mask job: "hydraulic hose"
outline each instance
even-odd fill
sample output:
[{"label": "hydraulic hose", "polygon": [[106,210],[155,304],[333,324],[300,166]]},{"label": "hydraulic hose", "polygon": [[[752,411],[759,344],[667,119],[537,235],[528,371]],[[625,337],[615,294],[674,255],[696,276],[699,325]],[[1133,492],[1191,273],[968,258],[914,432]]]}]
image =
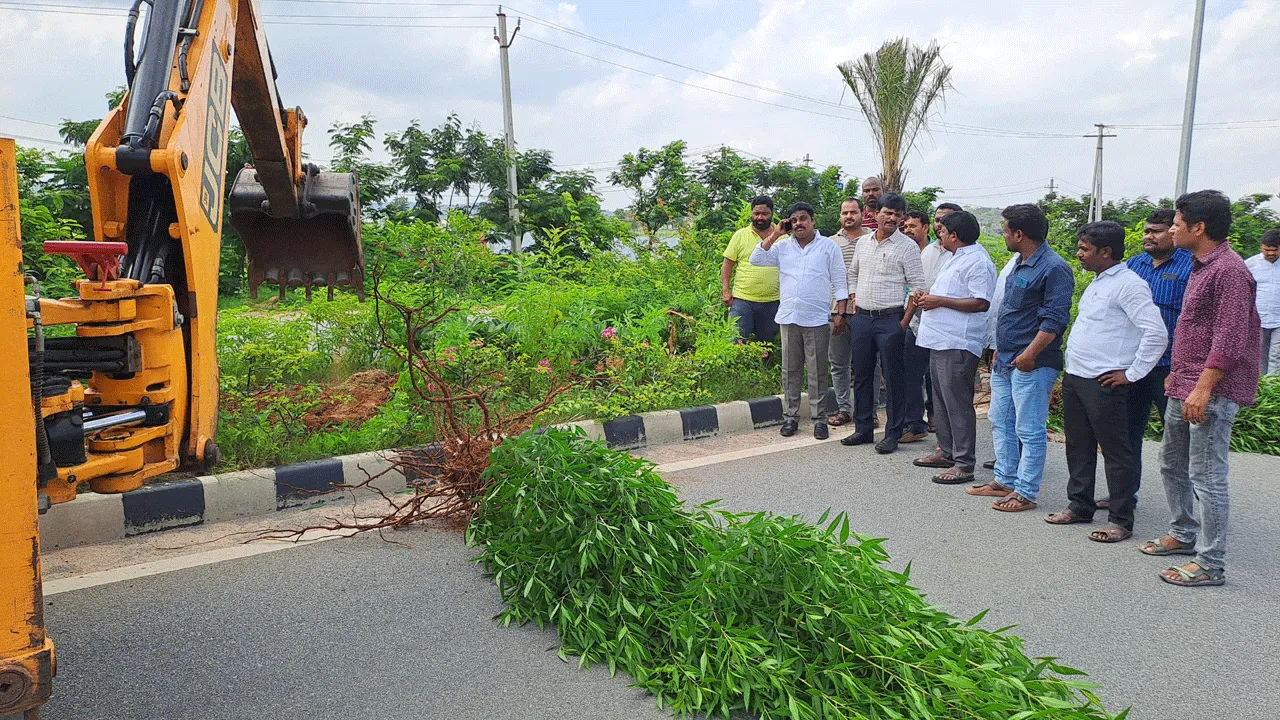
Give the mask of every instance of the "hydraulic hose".
[{"label": "hydraulic hose", "polygon": [[52,458],[47,432],[42,413],[42,402],[44,379],[44,359],[45,341],[39,307],[39,298],[40,294],[38,282],[32,277],[28,276],[35,293],[33,303],[34,310],[30,314],[33,320],[34,337],[32,351],[29,358],[30,389],[35,421],[35,431],[37,458],[37,486],[43,489],[51,479],[57,477],[57,468]]},{"label": "hydraulic hose", "polygon": [[[130,83],[130,99],[125,114],[125,125],[120,144],[132,148],[144,148],[143,141],[148,137],[157,104],[163,106],[161,98],[167,89],[180,27],[183,21],[177,0],[150,0],[152,10],[148,16],[142,50],[135,67],[134,77]],[[150,133],[158,136],[158,127]],[[128,37],[127,41],[132,48],[132,39]]]},{"label": "hydraulic hose", "polygon": [[187,19],[181,32],[178,66],[180,74],[181,87],[182,93],[187,93],[190,88],[188,61],[190,47],[197,34],[196,28],[202,11],[203,0],[188,1]]},{"label": "hydraulic hose", "polygon": [[125,73],[128,86],[132,86],[136,73],[135,50],[136,27],[141,6],[146,0],[134,0],[128,15],[126,26],[124,46],[125,60]]}]

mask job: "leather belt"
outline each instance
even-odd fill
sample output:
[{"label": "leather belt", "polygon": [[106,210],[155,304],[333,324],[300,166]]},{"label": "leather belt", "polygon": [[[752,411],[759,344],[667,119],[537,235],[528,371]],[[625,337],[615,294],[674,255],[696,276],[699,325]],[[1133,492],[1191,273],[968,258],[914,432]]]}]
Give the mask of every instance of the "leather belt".
[{"label": "leather belt", "polygon": [[876,317],[891,315],[903,315],[906,309],[902,306],[898,306],[876,310],[870,310],[860,307],[855,310],[857,314],[875,318]]}]

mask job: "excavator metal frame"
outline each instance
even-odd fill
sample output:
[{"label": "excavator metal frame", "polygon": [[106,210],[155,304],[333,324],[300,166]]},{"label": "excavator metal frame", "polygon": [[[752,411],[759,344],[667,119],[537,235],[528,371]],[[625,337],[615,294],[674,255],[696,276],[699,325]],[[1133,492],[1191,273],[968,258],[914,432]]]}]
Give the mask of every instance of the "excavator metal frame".
[{"label": "excavator metal frame", "polygon": [[[352,286],[361,297],[363,275],[357,183],[354,175],[322,173],[302,161],[301,137],[307,121],[300,108],[284,109],[256,0],[134,0],[125,37],[126,95],[91,135],[84,153],[92,210],[94,241],[46,244],[46,251],[72,255],[86,272],[73,299],[45,299],[23,269],[14,142],[0,139],[0,379],[11,388],[32,388],[32,400],[0,413],[0,606],[0,716],[21,711],[33,719],[50,696],[57,663],[43,624],[38,518],[50,505],[70,501],[85,481],[96,492],[129,492],[150,478],[186,465],[215,465],[218,388],[216,333],[219,270],[231,109],[235,111],[255,164],[238,175],[230,199],[231,214],[248,250],[251,290],[264,281],[309,289],[314,284]],[[149,7],[138,54],[134,37],[143,4]],[[73,325],[74,336],[44,337],[46,327]]]}]

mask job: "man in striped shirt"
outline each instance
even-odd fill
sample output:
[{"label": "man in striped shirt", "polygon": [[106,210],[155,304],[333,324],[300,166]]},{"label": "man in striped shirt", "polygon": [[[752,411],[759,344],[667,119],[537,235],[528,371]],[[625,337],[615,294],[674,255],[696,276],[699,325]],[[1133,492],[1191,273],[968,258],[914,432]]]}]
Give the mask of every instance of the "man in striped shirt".
[{"label": "man in striped shirt", "polygon": [[[834,329],[838,301],[848,298],[832,298],[832,321],[833,325],[829,351],[832,385],[835,394],[837,406],[836,413],[827,417],[830,426],[841,426],[852,422],[853,410],[851,378],[851,357],[852,349],[851,334],[846,332],[836,333]],[[856,245],[859,239],[870,232],[862,226],[863,204],[856,198],[848,198],[841,203],[841,230],[831,238],[841,250],[846,274],[852,262]]]},{"label": "man in striped shirt", "polygon": [[880,358],[888,396],[885,436],[876,446],[877,453],[888,454],[895,451],[906,424],[903,372],[903,321],[908,287],[912,293],[924,290],[924,273],[917,244],[898,230],[907,210],[905,199],[894,192],[881,197],[881,207],[877,214],[878,230],[859,239],[848,275],[851,305],[855,310],[849,326],[852,334],[855,400],[855,432],[840,441],[845,447],[873,442],[874,395],[872,385],[876,360]]}]

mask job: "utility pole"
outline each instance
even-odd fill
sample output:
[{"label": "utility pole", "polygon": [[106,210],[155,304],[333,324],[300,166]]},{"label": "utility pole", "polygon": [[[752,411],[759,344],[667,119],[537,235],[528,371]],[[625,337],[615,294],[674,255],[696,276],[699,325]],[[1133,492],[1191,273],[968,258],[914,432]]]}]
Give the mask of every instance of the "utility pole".
[{"label": "utility pole", "polygon": [[512,254],[520,252],[523,238],[519,225],[520,216],[517,201],[518,195],[511,87],[509,63],[509,49],[520,29],[519,19],[513,33],[508,38],[506,17],[500,5],[497,12],[497,27],[494,38],[499,43],[503,100],[505,135],[505,148],[508,158],[507,178],[508,182],[508,207],[512,226],[511,249]]},{"label": "utility pole", "polygon": [[1053,195],[1056,193],[1055,186],[1055,178],[1051,177],[1050,182],[1048,186],[1048,191],[1049,195]]},{"label": "utility pole", "polygon": [[[1102,206],[1101,196],[1103,165],[1103,137],[1116,137],[1116,134],[1105,134],[1106,124],[1095,124],[1097,131],[1096,135],[1097,141],[1094,176],[1091,194],[1089,217],[1091,222],[1101,220]],[[1093,135],[1086,135],[1082,137],[1096,137]]]},{"label": "utility pole", "polygon": [[1175,199],[1186,192],[1188,183],[1189,165],[1198,81],[1198,73],[1201,50],[1205,8],[1205,0],[1196,0],[1195,17],[1191,41],[1191,50],[1185,99],[1179,158],[1175,190]]}]

